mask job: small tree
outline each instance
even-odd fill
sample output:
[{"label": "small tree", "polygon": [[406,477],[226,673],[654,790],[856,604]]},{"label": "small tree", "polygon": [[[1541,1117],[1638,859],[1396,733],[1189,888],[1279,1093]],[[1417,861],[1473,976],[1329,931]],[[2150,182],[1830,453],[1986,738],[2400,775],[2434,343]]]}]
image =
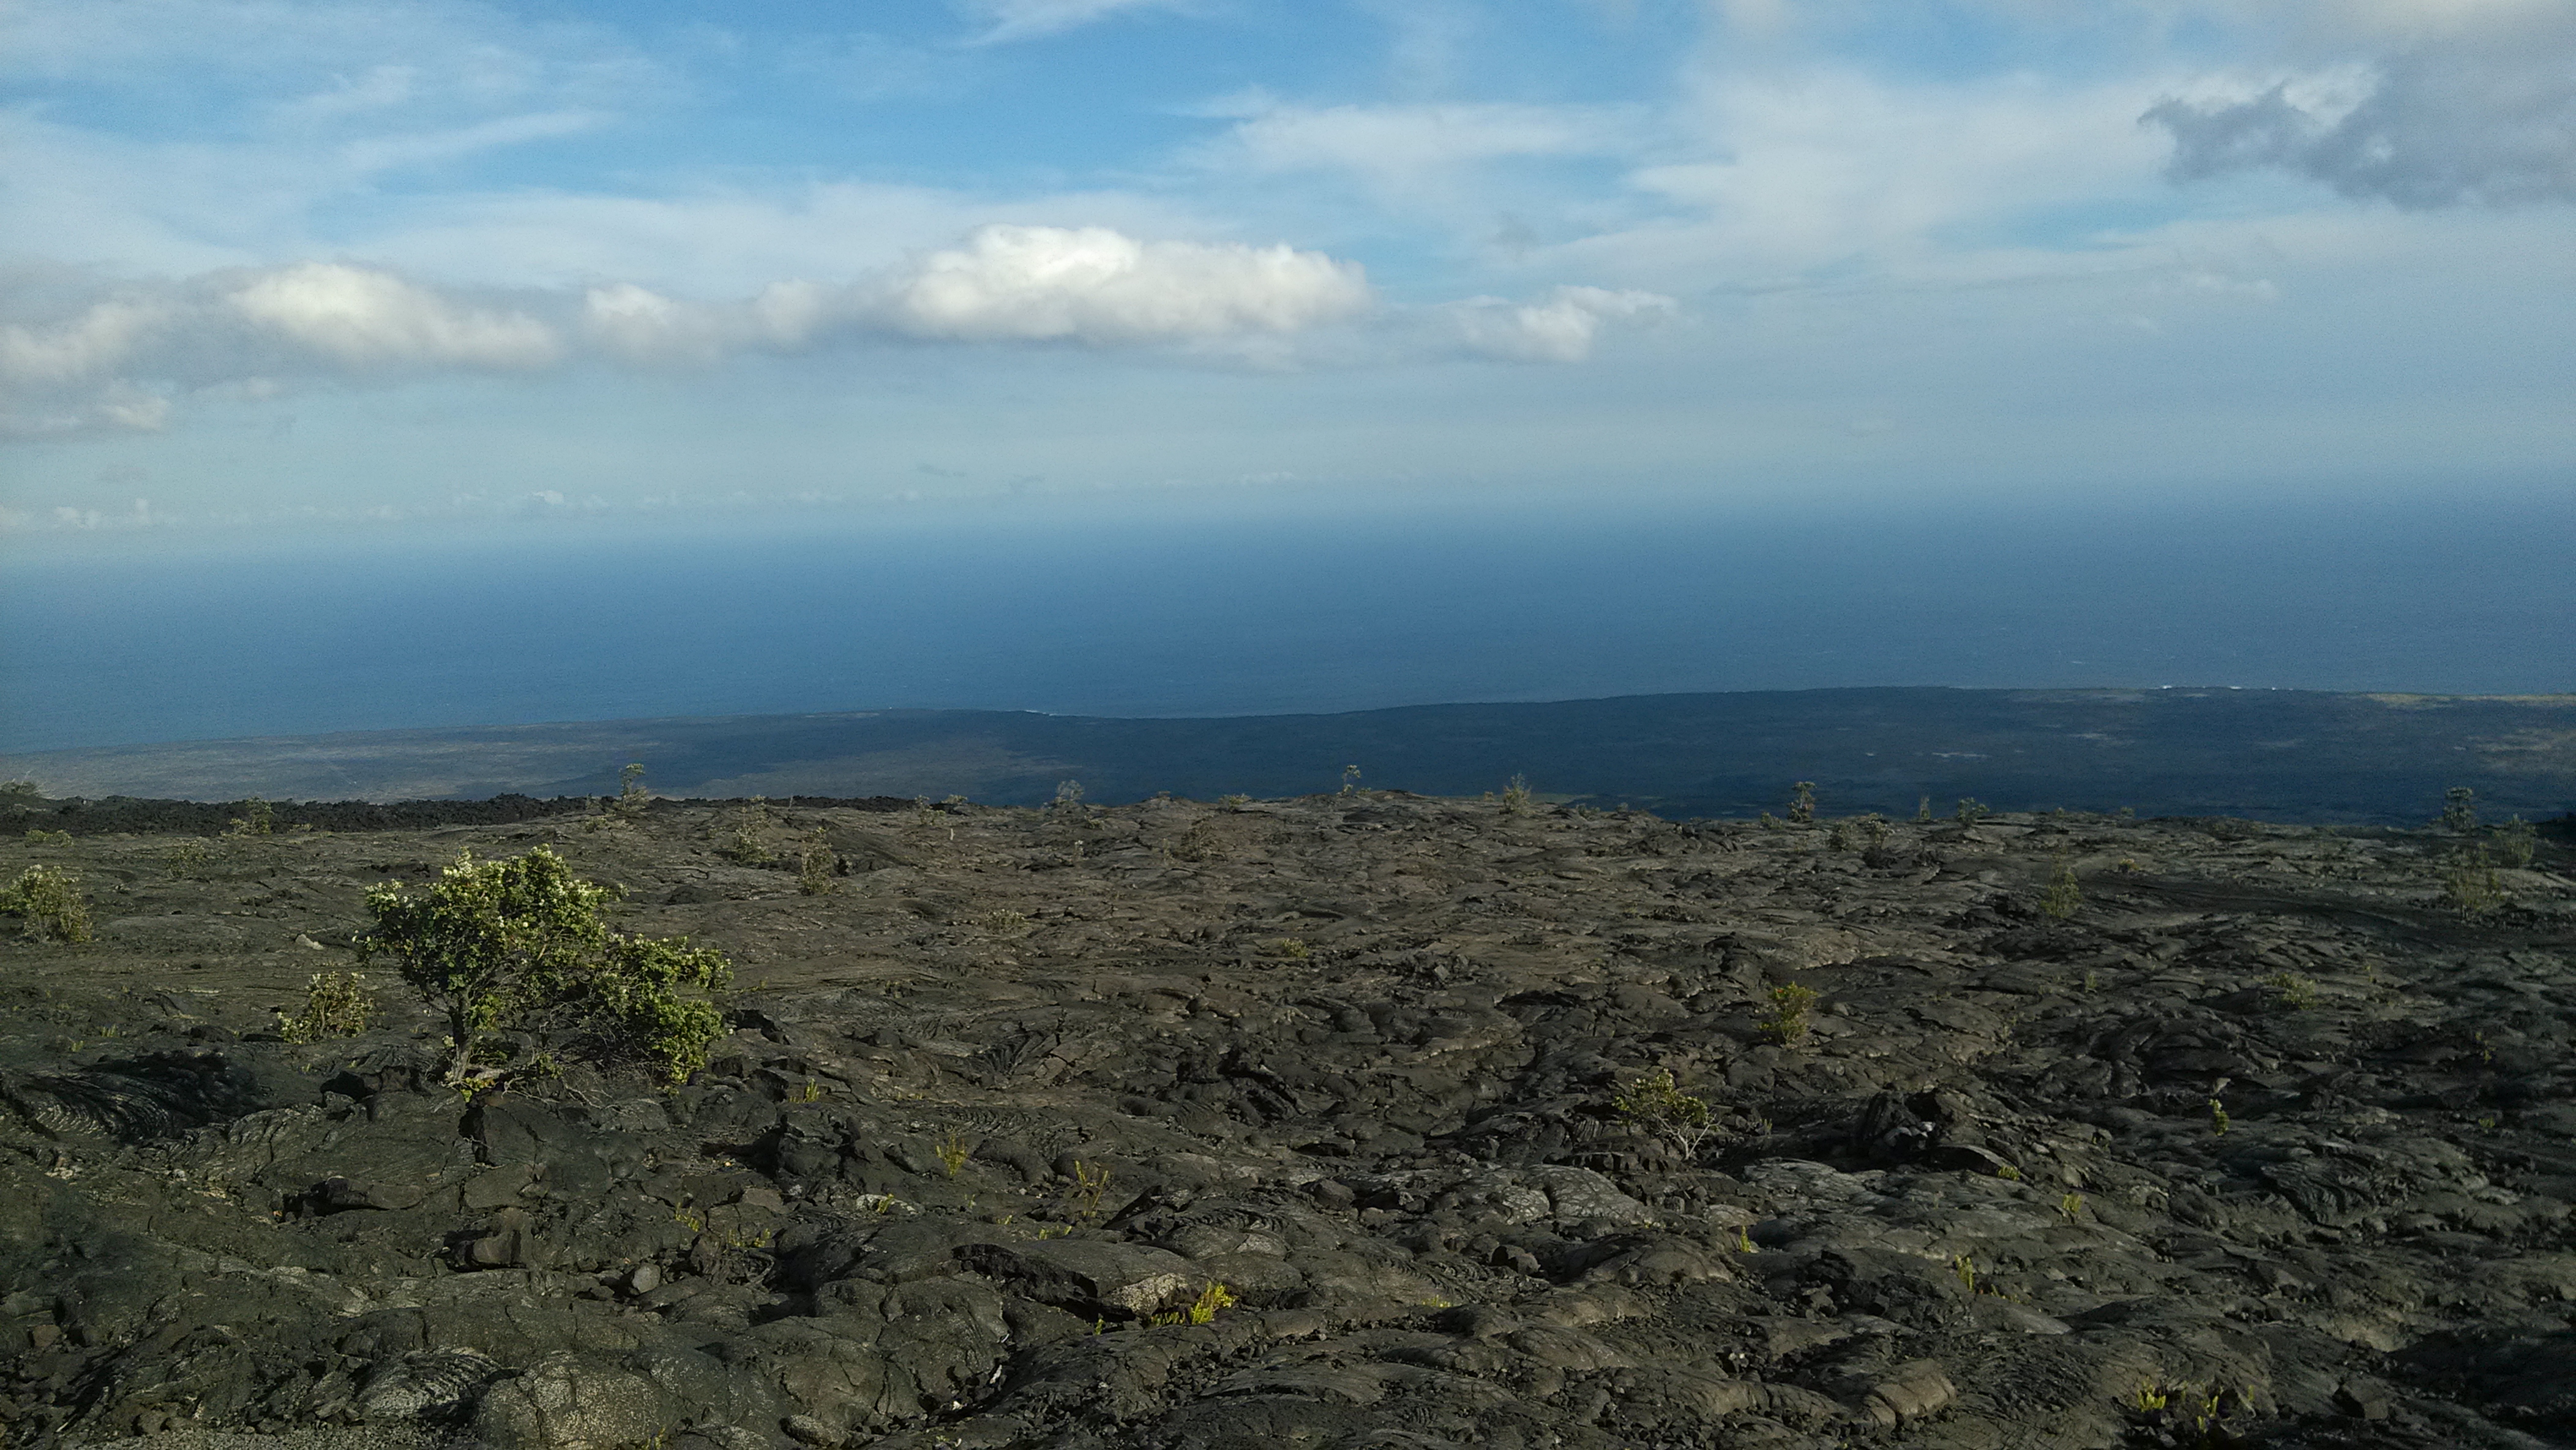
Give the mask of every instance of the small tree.
[{"label": "small tree", "polygon": [[1786,817],[1793,824],[1804,825],[1813,824],[1815,813],[1814,783],[1810,781],[1798,781],[1793,783],[1792,795]]},{"label": "small tree", "polygon": [[24,917],[45,933],[67,943],[79,944],[91,941],[91,923],[87,903],[79,888],[79,878],[52,865],[30,865],[13,884],[0,888],[0,914]]},{"label": "small tree", "polygon": [[403,979],[448,1020],[451,1081],[465,1081],[485,1040],[500,1029],[567,1014],[610,1055],[654,1057],[674,1081],[683,1081],[704,1062],[705,1048],[722,1029],[722,1018],[709,1003],[684,996],[684,989],[716,990],[730,977],[723,955],[676,940],[645,939],[613,932],[600,920],[599,910],[617,891],[577,877],[551,849],[541,846],[518,858],[479,862],[464,852],[422,896],[412,896],[392,882],[369,891],[366,905],[377,923],[361,940],[362,959],[391,958]]}]

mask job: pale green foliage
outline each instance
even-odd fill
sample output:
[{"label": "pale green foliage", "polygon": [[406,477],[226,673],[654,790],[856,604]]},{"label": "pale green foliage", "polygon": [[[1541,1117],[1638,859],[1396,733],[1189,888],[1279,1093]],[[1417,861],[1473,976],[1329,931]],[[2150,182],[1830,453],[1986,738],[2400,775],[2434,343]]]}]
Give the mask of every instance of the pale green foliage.
[{"label": "pale green foliage", "polygon": [[719,990],[730,978],[730,966],[720,953],[676,939],[648,939],[612,932],[598,917],[614,890],[576,877],[553,851],[541,846],[518,858],[478,862],[466,852],[421,896],[388,882],[369,891],[366,904],[376,924],[360,941],[364,959],[393,959],[403,979],[448,1020],[453,1076],[461,1079],[483,1041],[498,1029],[566,1017],[608,1056],[650,1058],[675,1082],[684,1080],[704,1063],[706,1048],[722,1030],[722,1017],[711,1004],[688,993]]},{"label": "pale green foliage", "polygon": [[29,866],[14,883],[0,890],[0,914],[24,917],[46,934],[66,943],[83,943],[91,940],[91,924],[87,903],[79,888],[79,878],[52,865]]},{"label": "pale green foliage", "polygon": [[30,828],[25,833],[24,840],[31,845],[43,845],[66,847],[74,844],[74,839],[68,831],[50,831],[39,828]]},{"label": "pale green foliage", "polygon": [[799,891],[808,896],[828,894],[837,888],[838,856],[829,843],[824,828],[816,827],[803,840],[799,857]]},{"label": "pale green foliage", "polygon": [[1356,794],[1364,794],[1361,783],[1362,779],[1361,767],[1356,764],[1349,764],[1344,767],[1340,784],[1339,794],[1346,797]]},{"label": "pale green foliage", "polygon": [[1809,1013],[1820,996],[1817,992],[1799,983],[1773,987],[1768,993],[1773,1010],[1758,1024],[1762,1033],[1783,1047],[1794,1047],[1804,1040],[1809,1030]]},{"label": "pale green foliage", "polygon": [[235,836],[270,835],[274,829],[274,812],[269,802],[257,797],[252,797],[242,803],[243,815],[230,819],[227,833]]},{"label": "pale green foliage", "polygon": [[1917,824],[1928,824],[1932,822],[1931,799],[1928,794],[1920,797],[1918,803],[1918,809],[1914,819]]},{"label": "pale green foliage", "polygon": [[363,1033],[376,1014],[376,999],[361,973],[333,971],[313,974],[309,980],[307,1000],[302,1013],[292,1016],[279,1012],[279,1030],[289,1043],[310,1043],[330,1038],[354,1037]]},{"label": "pale green foliage", "polygon": [[620,793],[610,804],[609,809],[620,818],[631,820],[642,818],[649,808],[650,794],[644,783],[645,766],[640,762],[630,762],[620,770]]},{"label": "pale green foliage", "polygon": [[2496,870],[2489,860],[2483,846],[2460,848],[2452,857],[2443,877],[2441,896],[2445,904],[2466,914],[2477,915],[2505,905],[2510,899]]},{"label": "pale green foliage", "polygon": [[1659,1068],[1630,1082],[1613,1097],[1613,1109],[1632,1127],[1672,1142],[1687,1157],[1695,1157],[1699,1145],[1713,1129],[1711,1110],[1703,1099],[1681,1091],[1670,1068]]},{"label": "pale green foliage", "polygon": [[1969,828],[1991,813],[1991,808],[1971,797],[1959,799],[1954,816],[1960,828]]},{"label": "pale green foliage", "polygon": [[2040,909],[2052,918],[2063,920],[2070,918],[2081,905],[2082,893],[2071,864],[2061,858],[2040,903]]},{"label": "pale green foliage", "polygon": [[1510,778],[1500,796],[1501,805],[1506,814],[1517,816],[1526,815],[1531,809],[1532,793],[1525,775],[1515,774]]},{"label": "pale green foliage", "polygon": [[2265,978],[2265,985],[2274,989],[2274,1001],[2278,1006],[2293,1010],[2301,1010],[2315,1006],[2319,998],[2315,983],[2305,976],[2284,971]]},{"label": "pale green foliage", "polygon": [[2524,869],[2530,866],[2536,854],[2536,831],[2531,824],[2517,814],[2496,831],[2495,845],[2496,857],[2502,865],[2514,869]]}]

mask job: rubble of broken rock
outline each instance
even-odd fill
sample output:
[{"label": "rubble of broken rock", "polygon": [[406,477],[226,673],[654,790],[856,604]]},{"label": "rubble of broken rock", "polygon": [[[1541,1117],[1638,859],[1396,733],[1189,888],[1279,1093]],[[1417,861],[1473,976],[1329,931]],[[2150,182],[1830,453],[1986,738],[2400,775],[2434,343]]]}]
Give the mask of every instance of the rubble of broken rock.
[{"label": "rubble of broken rock", "polygon": [[[399,831],[9,841],[0,872],[50,862],[82,878],[96,939],[0,944],[0,1412],[11,1448],[115,1441],[741,1450],[775,1446],[2520,1446],[2576,1443],[2575,852],[2545,831],[2532,864],[2445,894],[2457,835],[2049,814],[1834,831],[1356,793],[1299,800],[1036,810],[684,807]],[[439,1081],[434,1023],[381,980],[382,1020],[356,1039],[294,1044],[276,1029],[314,971],[349,967],[368,885],[543,844],[625,891],[620,926],[722,947],[737,963],[730,1034],[685,1087],[581,1065],[468,1101]],[[801,892],[793,846],[820,831],[839,871]]]}]

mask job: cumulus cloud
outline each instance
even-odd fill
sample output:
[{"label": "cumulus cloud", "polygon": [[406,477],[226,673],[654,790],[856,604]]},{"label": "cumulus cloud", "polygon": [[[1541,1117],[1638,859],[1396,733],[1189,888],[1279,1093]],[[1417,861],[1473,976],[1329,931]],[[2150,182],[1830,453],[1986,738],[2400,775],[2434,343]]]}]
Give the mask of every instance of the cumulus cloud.
[{"label": "cumulus cloud", "polygon": [[2384,199],[2405,208],[2576,201],[2576,33],[2563,12],[2534,19],[2528,7],[2495,7],[2496,24],[2455,25],[2378,64],[2356,94],[2303,77],[2228,98],[2164,100],[2142,118],[2174,136],[2171,175],[2187,180],[2250,168],[2279,168],[2312,177],[2349,196]]},{"label": "cumulus cloud", "polygon": [[468,308],[383,272],[340,263],[303,263],[270,273],[229,294],[228,305],[251,324],[341,363],[360,365],[403,363],[491,368],[525,368],[545,365],[560,356],[559,340],[545,323],[521,313]]},{"label": "cumulus cloud", "polygon": [[1678,304],[1672,297],[1640,290],[1611,290],[1587,286],[1559,286],[1541,300],[1515,304],[1502,299],[1480,298],[1453,305],[1446,310],[1464,346],[1471,352],[1510,360],[1567,363],[1588,358],[1605,323],[1653,321],[1676,312]]},{"label": "cumulus cloud", "polygon": [[933,252],[883,290],[867,309],[891,329],[921,338],[966,341],[1067,339],[1095,344],[1198,340],[1239,333],[1286,333],[1353,316],[1368,307],[1371,295],[1361,268],[1317,252],[1237,244],[1143,243],[1106,228],[991,226],[980,229],[960,248]]},{"label": "cumulus cloud", "polygon": [[467,295],[357,263],[313,261],[266,269],[232,269],[65,303],[62,286],[0,293],[0,382],[9,385],[0,431],[24,437],[165,426],[177,396],[304,377],[380,376],[433,371],[513,372],[549,368],[582,358],[637,365],[709,364],[745,351],[790,352],[871,337],[962,344],[1058,343],[1108,348],[1199,348],[1278,339],[1369,312],[1375,297],[1358,265],[1294,247],[1140,240],[1104,227],[984,226],[957,244],[847,282],[784,280],[732,301],[680,299],[630,282]]}]

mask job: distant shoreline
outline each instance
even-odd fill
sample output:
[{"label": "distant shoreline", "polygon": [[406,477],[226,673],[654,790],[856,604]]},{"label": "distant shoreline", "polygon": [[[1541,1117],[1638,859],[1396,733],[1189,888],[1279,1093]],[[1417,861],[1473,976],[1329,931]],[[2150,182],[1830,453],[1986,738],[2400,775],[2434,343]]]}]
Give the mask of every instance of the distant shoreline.
[{"label": "distant shoreline", "polygon": [[393,730],[0,754],[0,776],[33,780],[47,796],[195,801],[482,801],[614,794],[621,765],[641,760],[655,794],[676,797],[968,798],[987,804],[1039,804],[1072,779],[1099,803],[1156,795],[1282,797],[1335,789],[1353,764],[1362,787],[1456,796],[1499,790],[1516,775],[1552,799],[1712,818],[1784,809],[1793,781],[1815,781],[1822,813],[1946,814],[1968,796],[1996,809],[2077,809],[2391,825],[2418,824],[2438,811],[2445,788],[2469,786],[2495,816],[2551,817],[2576,807],[2576,695],[2473,696],[2186,687],[2028,690],[1895,687],[1619,696],[1594,700],[1413,706],[1326,714],[1132,718],[970,710],[883,710]]}]

